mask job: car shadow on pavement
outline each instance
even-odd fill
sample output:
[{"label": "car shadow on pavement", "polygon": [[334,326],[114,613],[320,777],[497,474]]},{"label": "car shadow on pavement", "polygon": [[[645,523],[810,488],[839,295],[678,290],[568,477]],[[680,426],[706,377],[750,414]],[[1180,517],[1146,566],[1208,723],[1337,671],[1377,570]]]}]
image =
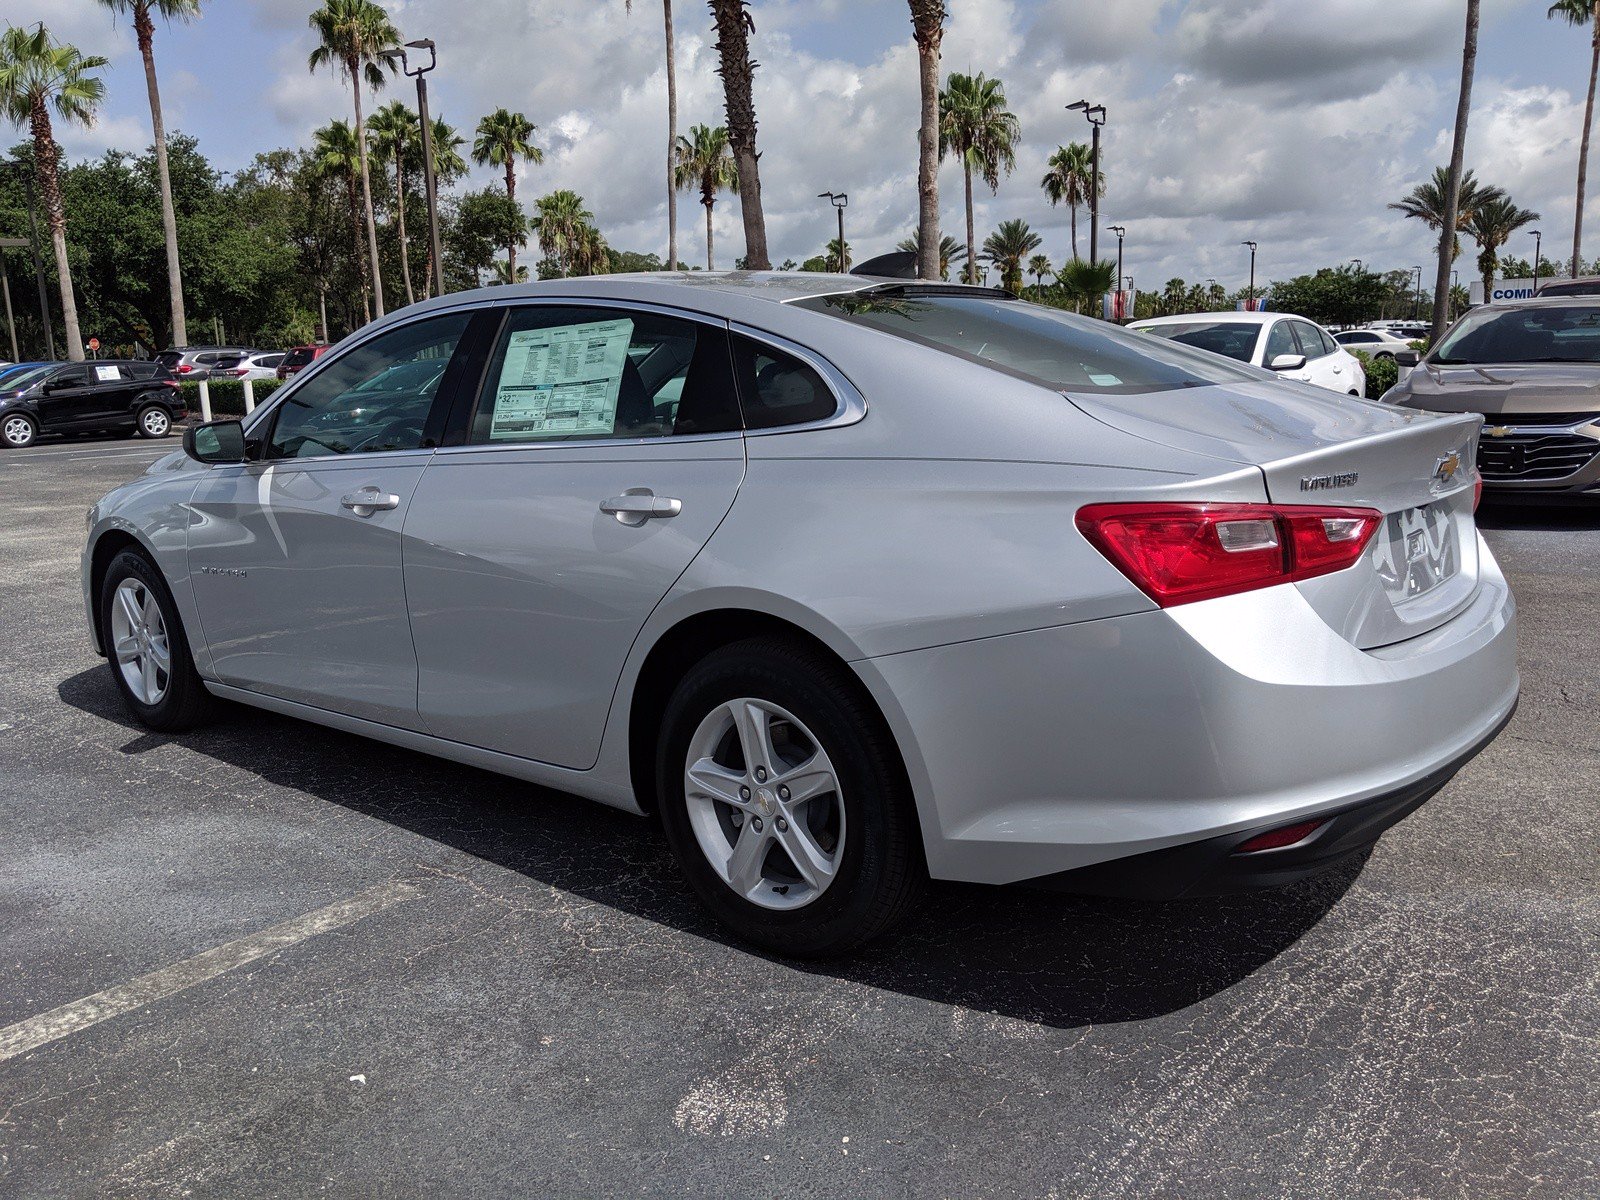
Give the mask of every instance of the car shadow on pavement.
[{"label": "car shadow on pavement", "polygon": [[[796,962],[750,952],[793,969],[984,1012],[1063,1028],[1152,1018],[1190,1006],[1250,976],[1315,926],[1360,874],[1364,856],[1296,886],[1237,896],[1155,904],[1079,897],[1032,889],[937,883],[896,942],[839,962]],[[135,735],[121,750],[134,755],[177,740],[193,751],[273,783],[379,820],[552,887],[713,942],[741,947],[706,915],[683,883],[655,823],[577,797],[244,706],[224,705],[217,721],[176,739],[149,734],[129,721],[107,668],[95,667],[70,677],[57,687],[63,703],[124,727]]]},{"label": "car shadow on pavement", "polygon": [[1561,505],[1499,502],[1486,497],[1475,516],[1479,527],[1491,530],[1565,531],[1600,530],[1600,503]]}]

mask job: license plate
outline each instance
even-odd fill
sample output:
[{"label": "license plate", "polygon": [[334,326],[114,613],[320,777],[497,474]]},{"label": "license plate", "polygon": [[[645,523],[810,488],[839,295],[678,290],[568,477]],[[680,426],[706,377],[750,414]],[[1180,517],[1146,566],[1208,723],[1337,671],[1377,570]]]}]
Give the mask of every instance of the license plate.
[{"label": "license plate", "polygon": [[1456,575],[1461,568],[1456,524],[1446,505],[1427,505],[1388,515],[1386,519],[1385,535],[1377,549],[1376,566],[1390,600],[1397,604],[1427,593]]}]

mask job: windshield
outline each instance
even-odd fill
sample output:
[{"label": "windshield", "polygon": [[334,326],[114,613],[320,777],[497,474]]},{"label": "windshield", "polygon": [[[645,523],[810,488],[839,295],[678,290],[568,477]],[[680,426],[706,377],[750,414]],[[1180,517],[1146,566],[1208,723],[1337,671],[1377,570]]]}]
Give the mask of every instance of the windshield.
[{"label": "windshield", "polygon": [[1260,379],[1258,372],[1229,365],[1210,356],[1130,333],[1114,325],[1017,300],[943,289],[894,286],[850,294],[799,300],[793,305],[823,312],[1058,389],[1089,393],[1134,394]]},{"label": "windshield", "polygon": [[1166,323],[1137,328],[1139,332],[1167,339],[1243,362],[1250,363],[1261,325],[1213,320],[1175,323]]},{"label": "windshield", "polygon": [[55,368],[58,364],[50,363],[42,365],[21,366],[0,374],[0,389],[9,391],[25,388],[36,382]]},{"label": "windshield", "polygon": [[1447,365],[1569,362],[1600,363],[1600,304],[1572,306],[1482,310],[1469,314],[1449,331],[1429,359],[1430,363]]}]

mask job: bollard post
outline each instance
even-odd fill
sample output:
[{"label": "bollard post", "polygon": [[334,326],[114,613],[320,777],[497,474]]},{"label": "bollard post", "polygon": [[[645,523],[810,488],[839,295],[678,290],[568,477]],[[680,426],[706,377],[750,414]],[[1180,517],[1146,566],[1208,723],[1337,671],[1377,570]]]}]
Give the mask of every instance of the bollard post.
[{"label": "bollard post", "polygon": [[246,377],[242,382],[244,412],[247,415],[253,412],[254,406],[253,381]]},{"label": "bollard post", "polygon": [[198,380],[202,421],[207,422],[212,421],[212,413],[208,383],[205,379]]}]

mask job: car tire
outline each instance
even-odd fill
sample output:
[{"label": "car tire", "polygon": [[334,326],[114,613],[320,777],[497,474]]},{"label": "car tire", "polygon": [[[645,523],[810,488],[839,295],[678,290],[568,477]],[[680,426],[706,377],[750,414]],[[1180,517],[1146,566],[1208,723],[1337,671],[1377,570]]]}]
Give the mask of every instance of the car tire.
[{"label": "car tire", "polygon": [[8,448],[19,449],[32,445],[38,437],[39,429],[37,422],[26,413],[7,413],[0,417],[0,444]]},{"label": "car tire", "polygon": [[[844,668],[798,642],[765,637],[741,641],[713,652],[686,673],[666,707],[658,741],[657,798],[669,846],[694,891],[721,923],[751,943],[788,958],[821,958],[844,954],[886,937],[906,916],[922,893],[926,877],[915,810],[904,770],[887,725],[862,687]],[[760,711],[773,769],[758,780],[759,764],[748,761],[735,713]],[[749,785],[738,804],[718,800],[688,779],[690,764],[705,764],[696,778],[718,772],[712,787],[737,800],[741,780]],[[783,781],[792,780],[797,794],[827,777],[833,786],[796,800]],[[757,850],[739,863],[735,848],[754,835]]]},{"label": "car tire", "polygon": [[151,730],[170,733],[187,730],[207,719],[216,703],[198,675],[172,594],[158,570],[142,552],[130,549],[120,552],[109,565],[100,590],[99,603],[102,636],[113,677],[131,716]]},{"label": "car tire", "polygon": [[137,413],[135,419],[135,430],[140,437],[152,439],[164,438],[170,435],[172,427],[171,414],[162,405],[150,404],[141,408]]}]

